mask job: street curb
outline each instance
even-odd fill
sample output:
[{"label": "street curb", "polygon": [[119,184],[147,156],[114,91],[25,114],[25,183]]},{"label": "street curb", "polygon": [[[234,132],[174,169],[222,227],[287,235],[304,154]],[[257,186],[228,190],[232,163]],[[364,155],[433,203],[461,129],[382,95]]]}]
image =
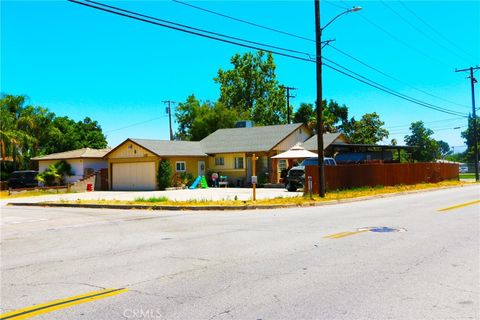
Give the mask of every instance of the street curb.
[{"label": "street curb", "polygon": [[239,211],[248,210],[274,209],[289,208],[316,207],[331,205],[364,201],[383,198],[387,198],[404,195],[421,193],[449,189],[467,187],[473,185],[460,185],[458,186],[451,186],[428,189],[406,191],[400,192],[367,196],[345,199],[316,202],[312,202],[300,204],[283,204],[261,205],[224,206],[217,205],[201,206],[164,206],[158,205],[154,206],[146,205],[121,205],[99,204],[51,203],[46,202],[32,203],[7,203],[8,206],[48,207],[86,208],[104,209],[143,210],[185,211],[231,211],[235,210]]}]

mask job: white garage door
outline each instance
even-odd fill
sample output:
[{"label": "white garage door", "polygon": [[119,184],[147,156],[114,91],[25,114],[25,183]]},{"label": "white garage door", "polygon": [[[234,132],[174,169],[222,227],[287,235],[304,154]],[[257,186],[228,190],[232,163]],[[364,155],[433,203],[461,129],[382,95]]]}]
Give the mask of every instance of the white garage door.
[{"label": "white garage door", "polygon": [[155,168],[155,162],[138,162],[136,163],[114,163],[112,167],[112,190],[126,190],[130,191],[139,190],[155,190],[156,181]]}]

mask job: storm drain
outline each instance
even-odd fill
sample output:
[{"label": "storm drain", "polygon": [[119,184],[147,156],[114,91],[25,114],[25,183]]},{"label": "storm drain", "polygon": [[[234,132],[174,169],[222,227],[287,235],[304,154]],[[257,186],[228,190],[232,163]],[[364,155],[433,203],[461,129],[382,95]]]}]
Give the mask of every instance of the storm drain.
[{"label": "storm drain", "polygon": [[366,231],[382,233],[397,232],[403,232],[407,231],[406,229],[402,228],[381,227],[365,227],[363,228],[358,228],[357,231]]}]

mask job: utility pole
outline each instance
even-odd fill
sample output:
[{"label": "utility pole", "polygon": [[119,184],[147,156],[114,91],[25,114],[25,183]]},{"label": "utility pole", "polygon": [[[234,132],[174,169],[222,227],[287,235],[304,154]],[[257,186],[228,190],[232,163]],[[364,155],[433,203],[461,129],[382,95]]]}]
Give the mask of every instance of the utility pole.
[{"label": "utility pole", "polygon": [[290,98],[294,98],[297,96],[291,95],[290,94],[290,90],[297,90],[297,88],[285,86],[282,85],[281,87],[285,89],[286,89],[287,107],[287,124],[290,124],[290,104],[289,102]]},{"label": "utility pole", "polygon": [[173,141],[172,121],[171,116],[171,103],[175,103],[175,102],[170,100],[161,101],[165,104],[168,104],[166,108],[166,113],[168,113],[169,117],[169,127],[170,137],[170,141]]},{"label": "utility pole", "polygon": [[316,51],[316,89],[317,93],[316,100],[316,120],[317,141],[318,163],[318,173],[319,195],[321,198],[325,197],[324,153],[323,132],[324,128],[322,114],[323,113],[322,96],[322,40],[321,42],[322,30],[320,20],[320,0],[314,0],[315,20],[315,29]]},{"label": "utility pole", "polygon": [[474,152],[474,156],[475,178],[476,182],[479,182],[479,166],[478,143],[477,126],[477,122],[475,102],[475,84],[477,81],[474,76],[474,71],[478,70],[480,69],[479,65],[475,67],[472,67],[464,69],[458,70],[456,68],[455,72],[462,72],[469,71],[471,75],[467,78],[470,78],[471,84],[472,105],[473,127],[473,134]]}]

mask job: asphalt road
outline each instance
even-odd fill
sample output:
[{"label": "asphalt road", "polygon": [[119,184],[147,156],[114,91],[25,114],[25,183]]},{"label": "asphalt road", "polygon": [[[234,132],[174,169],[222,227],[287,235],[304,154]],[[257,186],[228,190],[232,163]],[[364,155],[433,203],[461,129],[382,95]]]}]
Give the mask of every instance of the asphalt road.
[{"label": "asphalt road", "polygon": [[[38,319],[354,319],[480,319],[480,224],[478,203],[442,211],[437,210],[474,201],[480,198],[479,185],[313,208],[224,212],[157,212],[125,210],[1,207],[1,313],[110,288],[127,288],[111,296],[101,296],[84,303],[70,305],[52,312],[39,315]],[[375,232],[367,227],[392,227],[400,232]]]}]

